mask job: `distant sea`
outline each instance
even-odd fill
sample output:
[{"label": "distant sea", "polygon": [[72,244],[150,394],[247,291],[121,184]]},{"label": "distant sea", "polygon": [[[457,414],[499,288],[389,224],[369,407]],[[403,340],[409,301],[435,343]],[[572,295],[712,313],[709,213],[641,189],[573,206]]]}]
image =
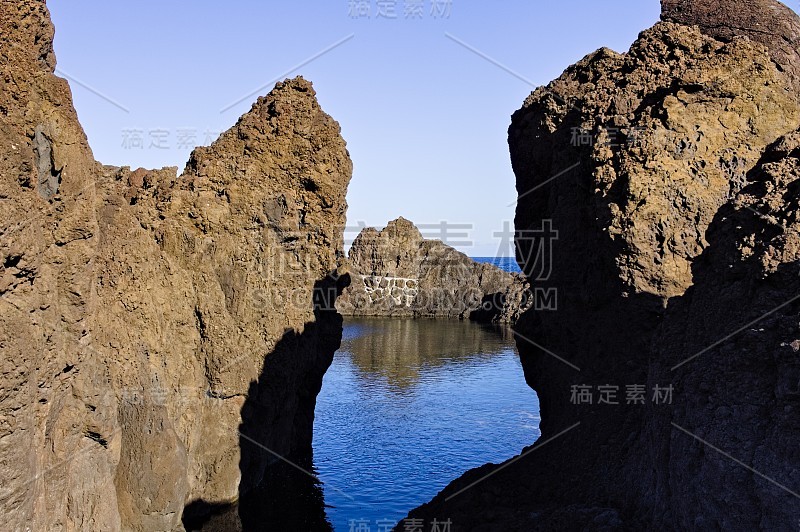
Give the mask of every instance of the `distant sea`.
[{"label": "distant sea", "polygon": [[505,271],[513,273],[522,273],[514,257],[470,257],[475,261],[481,263],[486,263],[491,264]]}]

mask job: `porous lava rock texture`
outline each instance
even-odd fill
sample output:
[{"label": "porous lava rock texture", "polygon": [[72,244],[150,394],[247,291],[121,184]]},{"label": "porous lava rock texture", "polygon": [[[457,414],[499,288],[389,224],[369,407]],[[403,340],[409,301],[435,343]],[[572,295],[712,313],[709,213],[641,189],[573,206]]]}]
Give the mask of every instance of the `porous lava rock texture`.
[{"label": "porous lava rock texture", "polygon": [[180,530],[184,507],[231,503],[260,481],[272,452],[287,457],[309,452],[315,396],[341,337],[341,320],[326,294],[339,290],[342,279],[333,275],[343,257],[346,190],[353,168],[337,123],[319,108],[312,85],[301,78],[281,82],[211,146],[197,148],[180,176],[175,168],[134,171],[97,164],[76,115],[68,83],[54,74],[53,27],[43,0],[1,0],[0,5],[0,417],[0,508],[4,530]]},{"label": "porous lava rock texture", "polygon": [[739,36],[744,36],[756,42],[766,45],[772,59],[778,68],[789,76],[796,90],[800,89],[800,21],[789,7],[775,0],[740,0],[736,1],[702,0],[661,0],[663,21],[698,26],[704,34],[709,35],[720,41],[728,42]]},{"label": "porous lava rock texture", "polygon": [[[545,284],[558,290],[557,311],[529,311],[517,322],[517,341],[527,381],[537,392],[541,407],[541,438],[520,456],[500,466],[487,465],[467,473],[410,515],[428,521],[451,518],[454,530],[785,530],[796,528],[800,507],[800,457],[796,441],[800,430],[800,178],[800,110],[793,72],[799,66],[787,47],[799,19],[781,4],[769,1],[664,2],[666,20],[643,32],[625,55],[602,48],[566,70],[560,78],[532,93],[513,116],[508,138],[519,196],[515,223],[518,231],[536,230],[547,219],[560,234],[552,255],[553,273]],[[531,256],[522,238],[520,258]]]}]

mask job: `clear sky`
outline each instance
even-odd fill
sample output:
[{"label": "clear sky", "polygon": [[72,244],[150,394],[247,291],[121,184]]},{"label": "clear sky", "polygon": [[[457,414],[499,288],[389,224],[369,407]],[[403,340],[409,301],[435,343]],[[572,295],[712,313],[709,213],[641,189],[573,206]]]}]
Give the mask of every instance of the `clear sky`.
[{"label": "clear sky", "polygon": [[[516,194],[506,140],[510,117],[534,87],[549,82],[575,61],[602,46],[625,52],[640,32],[658,21],[659,0],[588,0],[532,1],[424,0],[166,1],[48,0],[56,28],[55,43],[59,74],[71,80],[75,104],[97,159],[106,164],[153,168],[184,165],[193,146],[209,143],[248,110],[255,98],[270,91],[276,79],[301,75],[314,82],[322,107],[340,123],[356,170],[349,188],[348,241],[355,237],[359,224],[380,227],[400,215],[424,227],[445,222],[470,226],[446,230],[450,243],[472,256],[512,255],[494,234],[513,219]],[[425,236],[438,237],[442,230],[423,227]],[[512,74],[477,54],[491,58],[516,74]]]}]

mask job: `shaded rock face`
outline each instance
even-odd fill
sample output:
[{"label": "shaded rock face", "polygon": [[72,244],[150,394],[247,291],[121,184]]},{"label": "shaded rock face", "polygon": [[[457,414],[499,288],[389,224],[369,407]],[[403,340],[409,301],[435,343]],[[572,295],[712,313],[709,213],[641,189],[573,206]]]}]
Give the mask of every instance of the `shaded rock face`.
[{"label": "shaded rock face", "polygon": [[94,159],[76,115],[67,83],[54,75],[53,30],[44,2],[3,0],[0,6],[0,301],[0,473],[4,478],[0,501],[5,529],[162,530],[178,529],[185,504],[200,501],[212,504],[231,502],[260,481],[267,463],[262,453],[244,445],[252,440],[287,458],[308,452],[316,391],[341,337],[341,318],[314,294],[339,290],[330,275],[343,258],[346,189],[353,169],[338,124],[320,109],[311,84],[300,78],[280,83],[210,147],[196,149],[181,176],[174,168],[152,171],[100,166]]},{"label": "shaded rock face", "polygon": [[522,275],[509,273],[491,265],[478,263],[439,240],[426,240],[413,223],[401,217],[391,222],[381,231],[371,228],[363,229],[352,245],[349,255],[351,284],[337,301],[336,307],[343,315],[372,316],[406,316],[472,319],[477,321],[505,323],[514,322],[531,303],[527,283]]},{"label": "shaded rock face", "polygon": [[[469,472],[411,515],[421,519],[452,518],[459,530],[621,530],[625,529],[770,530],[795,528],[800,514],[800,456],[797,451],[800,368],[800,309],[799,182],[800,110],[790,74],[776,67],[766,46],[743,37],[719,40],[695,27],[661,22],[641,35],[626,55],[601,49],[570,68],[557,80],[533,93],[512,119],[508,138],[520,196],[516,219],[517,231],[535,229],[548,219],[559,232],[549,284],[559,290],[558,312],[527,312],[517,323],[519,349],[527,381],[537,392],[541,407],[541,439],[520,459],[499,467],[488,465]],[[636,386],[645,390],[642,402],[629,396]],[[575,393],[588,386],[592,404]],[[598,390],[610,384],[616,396],[605,396]],[[583,130],[591,142],[572,141]]]}]

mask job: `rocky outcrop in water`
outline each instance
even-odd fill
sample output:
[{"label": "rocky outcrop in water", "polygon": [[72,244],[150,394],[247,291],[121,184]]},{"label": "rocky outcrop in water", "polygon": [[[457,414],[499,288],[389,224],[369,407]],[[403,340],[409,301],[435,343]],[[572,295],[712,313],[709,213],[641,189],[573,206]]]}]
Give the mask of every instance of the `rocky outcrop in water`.
[{"label": "rocky outcrop in water", "polygon": [[352,245],[349,255],[351,284],[337,301],[337,308],[343,315],[372,316],[404,316],[472,319],[478,321],[505,323],[514,322],[531,303],[524,276],[506,272],[490,264],[478,263],[439,240],[426,240],[413,223],[403,218],[391,221],[382,231],[370,228],[363,229]]},{"label": "rocky outcrop in water", "polygon": [[[515,224],[519,232],[535,229],[548,219],[559,232],[549,284],[559,292],[557,312],[527,312],[517,324],[518,344],[527,381],[539,393],[542,437],[520,457],[499,466],[488,465],[469,472],[411,515],[424,520],[452,518],[454,530],[781,530],[795,528],[800,510],[800,460],[796,443],[800,404],[800,297],[800,186],[800,107],[792,73],[799,63],[776,52],[775,44],[792,40],[783,29],[799,27],[797,17],[776,2],[665,2],[665,21],[642,33],[626,55],[602,48],[568,69],[559,79],[533,93],[513,118],[508,138],[520,196]],[[522,258],[529,256],[526,239],[518,240]],[[732,12],[724,37],[720,18]],[[678,5],[694,9],[675,12]]]},{"label": "rocky outcrop in water", "polygon": [[185,504],[196,508],[233,501],[259,482],[272,452],[288,458],[309,451],[315,397],[341,336],[341,323],[328,295],[341,288],[329,277],[343,257],[346,189],[353,169],[338,124],[320,109],[311,84],[300,78],[280,83],[211,146],[195,150],[182,175],[173,168],[153,171],[103,167],[96,163],[74,110],[68,82],[54,75],[53,30],[44,1],[3,0],[0,4],[0,265],[0,400],[0,510],[5,530],[172,530],[180,527]]}]

